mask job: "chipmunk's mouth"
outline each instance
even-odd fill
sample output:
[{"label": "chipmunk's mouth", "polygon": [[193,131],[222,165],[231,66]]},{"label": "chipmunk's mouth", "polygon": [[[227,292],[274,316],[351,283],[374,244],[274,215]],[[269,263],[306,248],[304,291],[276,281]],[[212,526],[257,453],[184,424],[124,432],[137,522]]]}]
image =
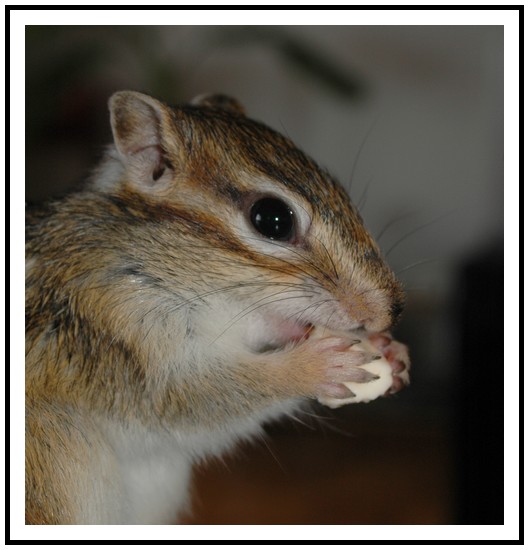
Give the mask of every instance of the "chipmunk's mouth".
[{"label": "chipmunk's mouth", "polygon": [[303,340],[307,339],[315,326],[310,323],[303,324],[299,323],[295,323],[284,321],[279,327],[283,336],[285,345],[289,343],[296,343]]},{"label": "chipmunk's mouth", "polygon": [[289,345],[294,345],[308,338],[315,326],[310,323],[296,322],[288,319],[276,318],[267,318],[268,331],[266,342],[262,342],[259,346],[259,352],[264,352],[278,350],[284,348]]}]

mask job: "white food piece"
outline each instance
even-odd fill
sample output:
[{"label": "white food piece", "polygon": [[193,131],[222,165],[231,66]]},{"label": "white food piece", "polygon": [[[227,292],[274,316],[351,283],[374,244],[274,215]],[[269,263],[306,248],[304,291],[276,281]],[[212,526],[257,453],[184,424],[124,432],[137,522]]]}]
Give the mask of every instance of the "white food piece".
[{"label": "white food piece", "polygon": [[[336,408],[353,403],[369,402],[384,394],[392,385],[392,368],[389,362],[383,356],[381,359],[373,361],[360,367],[361,368],[380,377],[376,380],[364,383],[347,382],[343,384],[353,392],[356,396],[342,399],[332,398],[318,398],[319,402],[331,408]],[[356,350],[363,350],[377,354],[381,352],[367,340],[363,340],[351,347]]]}]

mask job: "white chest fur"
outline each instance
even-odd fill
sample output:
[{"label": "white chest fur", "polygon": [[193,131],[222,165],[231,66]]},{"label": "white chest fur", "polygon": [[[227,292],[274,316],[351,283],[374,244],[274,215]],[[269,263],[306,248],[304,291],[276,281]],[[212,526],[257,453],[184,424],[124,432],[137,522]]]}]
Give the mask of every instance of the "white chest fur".
[{"label": "white chest fur", "polygon": [[156,453],[133,455],[129,453],[122,461],[122,475],[125,505],[124,510],[126,523],[141,524],[169,524],[174,523],[178,520],[178,516],[187,508],[191,470],[191,461],[182,454],[172,450],[157,449]]},{"label": "white chest fur", "polygon": [[180,447],[174,435],[163,432],[155,432],[141,428],[125,428],[107,423],[104,429],[114,456],[116,467],[115,473],[117,490],[112,502],[107,503],[107,511],[113,523],[130,524],[169,524],[177,522],[179,514],[187,507],[191,474],[192,460]]},{"label": "white chest fur", "polygon": [[188,509],[190,504],[189,491],[193,463],[208,456],[221,454],[233,447],[238,440],[251,438],[260,433],[262,422],[275,418],[286,412],[291,412],[299,403],[299,399],[270,407],[251,418],[241,419],[222,429],[214,431],[197,431],[193,433],[185,433],[178,431],[154,431],[141,426],[127,427],[105,421],[102,428],[110,451],[114,456],[108,461],[114,463],[113,483],[117,489],[107,501],[103,503],[103,514],[111,518],[110,523],[133,524],[169,524],[177,522],[180,515]]}]

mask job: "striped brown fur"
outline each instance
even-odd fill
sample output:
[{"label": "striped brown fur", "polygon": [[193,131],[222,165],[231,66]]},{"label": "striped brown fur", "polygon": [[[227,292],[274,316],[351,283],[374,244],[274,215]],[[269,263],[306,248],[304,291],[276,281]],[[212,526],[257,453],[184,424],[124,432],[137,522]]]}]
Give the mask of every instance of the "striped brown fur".
[{"label": "striped brown fur", "polygon": [[[86,189],[28,213],[26,239],[26,403],[27,407],[26,516],[27,523],[133,522],[130,516],[105,517],[106,503],[125,499],[126,490],[119,486],[120,460],[106,426],[142,433],[179,433],[177,447],[185,457],[214,453],[248,430],[245,423],[253,417],[257,425],[283,402],[287,411],[302,398],[318,396],[318,385],[325,379],[324,366],[309,344],[286,343],[270,353],[254,349],[243,337],[248,330],[253,337],[262,331],[237,324],[239,310],[249,326],[263,309],[274,318],[300,318],[302,324],[322,324],[341,329],[359,325],[376,332],[388,329],[402,310],[403,292],[343,188],[287,139],[264,125],[246,117],[237,103],[227,98],[205,98],[196,104],[171,108],[141,93],[117,93],[110,102],[115,144]],[[244,224],[247,207],[262,194],[291,198],[310,218],[310,228],[289,244],[277,243],[272,254]],[[184,438],[211,438],[215,443],[193,447],[180,443]],[[300,297],[294,317],[279,308]],[[231,344],[222,344],[223,330],[229,334],[233,330]]]}]

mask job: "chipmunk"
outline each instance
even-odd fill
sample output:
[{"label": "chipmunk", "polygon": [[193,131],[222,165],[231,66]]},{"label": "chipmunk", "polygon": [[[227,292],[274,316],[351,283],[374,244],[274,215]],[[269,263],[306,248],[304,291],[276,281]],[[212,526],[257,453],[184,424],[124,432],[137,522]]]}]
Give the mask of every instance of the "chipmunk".
[{"label": "chipmunk", "polygon": [[[366,335],[393,367],[393,393],[408,382],[409,361],[406,347],[388,334],[403,309],[404,293],[343,187],[285,137],[247,117],[238,101],[221,95],[201,96],[187,105],[172,107],[141,93],[122,90],[108,100],[114,142],[86,188],[28,214],[26,238],[26,523],[31,524],[173,524],[187,506],[192,463],[230,449],[236,442],[261,432],[263,423],[296,410],[308,399],[346,399],[353,394],[343,382],[369,383],[376,377],[360,367],[377,358],[372,352],[353,349],[359,333]],[[326,334],[312,337],[313,327],[324,327]]]}]

